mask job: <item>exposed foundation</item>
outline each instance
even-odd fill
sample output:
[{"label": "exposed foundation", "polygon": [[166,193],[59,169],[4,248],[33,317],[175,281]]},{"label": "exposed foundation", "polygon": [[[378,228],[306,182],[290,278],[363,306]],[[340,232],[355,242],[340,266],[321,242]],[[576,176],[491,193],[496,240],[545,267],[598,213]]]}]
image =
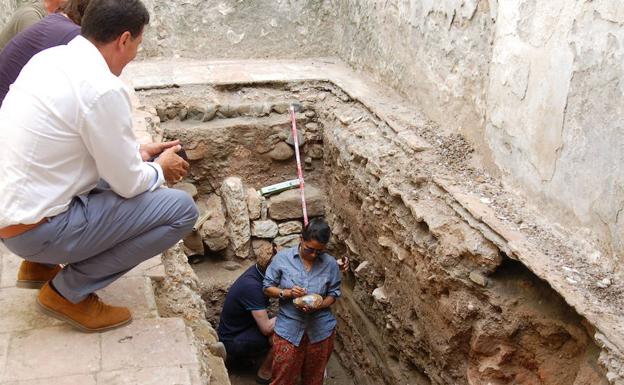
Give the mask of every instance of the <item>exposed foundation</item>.
[{"label": "exposed foundation", "polygon": [[[288,104],[298,100],[304,107],[297,117],[305,141],[302,151],[306,164],[306,181],[325,204],[314,213],[325,215],[333,227],[332,255],[352,257],[352,271],[343,277],[344,296],[335,309],[339,322],[336,352],[342,365],[351,373],[356,384],[607,384],[606,370],[598,364],[600,350],[593,338],[595,327],[576,312],[553,288],[510,255],[505,237],[494,233],[457,202],[449,191],[456,181],[475,183],[497,193],[500,184],[470,166],[470,146],[459,136],[439,137],[431,126],[417,127],[420,136],[400,135],[385,121],[331,83],[309,82],[217,87],[197,86],[143,91],[140,96],[154,116],[153,129],[165,139],[181,138],[193,165],[187,180],[195,186],[200,210],[222,210],[224,234],[216,234],[210,228],[202,232],[205,262],[195,266],[203,286],[196,289],[207,303],[207,318],[215,328],[226,288],[271,240],[286,246],[296,241],[297,232],[280,233],[281,226],[301,219],[276,212],[274,198],[254,204],[249,190],[296,178],[293,154],[283,144],[289,133]],[[246,220],[230,215],[240,209],[232,197],[243,190]],[[511,218],[519,224],[532,218]],[[192,256],[197,252],[187,246],[185,253]],[[232,175],[240,178],[240,186],[231,180]],[[258,221],[267,223],[259,232]],[[274,232],[268,222],[274,223],[278,230]],[[219,227],[219,220],[207,226]]]}]

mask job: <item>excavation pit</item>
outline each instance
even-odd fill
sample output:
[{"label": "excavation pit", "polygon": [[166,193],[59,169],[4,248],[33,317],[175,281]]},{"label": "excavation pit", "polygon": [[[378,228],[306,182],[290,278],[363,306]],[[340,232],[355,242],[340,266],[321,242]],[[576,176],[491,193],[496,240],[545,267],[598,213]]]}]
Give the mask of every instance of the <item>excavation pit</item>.
[{"label": "excavation pit", "polygon": [[[253,263],[256,254],[269,252],[270,241],[285,246],[296,244],[301,221],[298,195],[293,191],[264,199],[254,192],[265,186],[297,178],[292,147],[286,143],[290,129],[288,104],[299,101],[303,107],[296,119],[304,140],[302,156],[313,215],[324,215],[333,227],[333,239],[330,252],[337,257],[349,255],[353,267],[343,280],[344,296],[334,310],[339,322],[335,355],[356,384],[369,384],[607,384],[604,371],[597,363],[600,351],[593,339],[594,327],[575,312],[556,291],[520,263],[508,257],[507,251],[483,231],[480,222],[459,208],[435,177],[473,178],[470,170],[470,148],[460,137],[440,136],[429,128],[416,128],[417,135],[399,131],[333,84],[326,82],[308,82],[219,86],[190,86],[141,91],[140,99],[153,116],[152,131],[164,139],[181,139],[191,162],[191,171],[181,187],[195,194],[201,212],[213,211],[201,232],[204,259],[193,267],[203,286],[199,291],[208,308],[207,318],[215,328],[227,288],[242,271]],[[187,244],[184,252],[192,258],[199,253]]]}]

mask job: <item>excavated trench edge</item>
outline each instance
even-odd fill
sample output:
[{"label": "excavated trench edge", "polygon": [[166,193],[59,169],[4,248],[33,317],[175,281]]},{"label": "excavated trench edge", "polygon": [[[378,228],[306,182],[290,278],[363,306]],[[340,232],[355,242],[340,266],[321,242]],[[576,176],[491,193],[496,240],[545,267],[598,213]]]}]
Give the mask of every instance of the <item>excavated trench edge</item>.
[{"label": "excavated trench edge", "polygon": [[[544,269],[542,264],[532,263],[537,259],[545,260],[548,258],[533,245],[518,231],[509,228],[499,220],[491,209],[477,199],[465,193],[459,188],[449,183],[443,178],[434,178],[433,182],[448,194],[449,198],[448,203],[463,220],[472,228],[476,230],[508,256],[519,261],[537,276],[549,283],[551,287],[563,297],[580,314],[586,316],[589,321],[596,325],[601,322],[594,322],[596,314],[587,310],[586,303],[575,297],[570,300],[566,294],[567,285],[558,277],[554,280],[548,269]],[[612,334],[612,330],[602,330],[603,337],[599,332],[595,337],[599,345],[617,356],[619,352],[618,348],[608,340],[620,342],[618,336]],[[397,133],[402,132],[402,128],[397,128],[397,122],[391,119],[387,120],[383,118],[383,114],[375,114],[373,109],[363,101],[354,96],[350,95],[356,101],[363,104],[372,114],[390,126]],[[222,87],[233,86],[239,87],[244,86],[256,87],[268,84],[274,85],[294,83],[289,81],[266,82],[239,82],[219,85]],[[348,91],[329,81],[327,82],[349,95]],[[307,81],[298,83],[309,83]]]}]

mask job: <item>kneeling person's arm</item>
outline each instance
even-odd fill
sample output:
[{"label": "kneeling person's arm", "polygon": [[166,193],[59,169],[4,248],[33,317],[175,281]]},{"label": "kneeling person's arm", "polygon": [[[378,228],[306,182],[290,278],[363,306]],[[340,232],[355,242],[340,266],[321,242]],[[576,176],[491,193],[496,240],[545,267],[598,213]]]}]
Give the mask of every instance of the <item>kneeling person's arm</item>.
[{"label": "kneeling person's arm", "polygon": [[252,314],[262,334],[266,336],[273,334],[275,323],[275,318],[269,318],[267,310],[253,310]]}]

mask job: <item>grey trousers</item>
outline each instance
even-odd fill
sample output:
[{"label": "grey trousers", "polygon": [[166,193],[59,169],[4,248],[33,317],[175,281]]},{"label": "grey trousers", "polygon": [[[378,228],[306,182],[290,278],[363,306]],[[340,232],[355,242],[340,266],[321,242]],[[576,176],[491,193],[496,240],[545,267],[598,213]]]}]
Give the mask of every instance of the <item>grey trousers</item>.
[{"label": "grey trousers", "polygon": [[137,265],[169,248],[191,231],[198,215],[197,209],[191,197],[185,192],[173,189],[159,189],[128,199],[122,198],[107,188],[97,188],[88,194],[74,198],[68,210],[52,218],[24,234],[4,240],[6,247],[17,255],[29,261],[48,264],[67,264],[51,283],[65,298],[74,303],[80,302],[93,292],[107,286]]}]

